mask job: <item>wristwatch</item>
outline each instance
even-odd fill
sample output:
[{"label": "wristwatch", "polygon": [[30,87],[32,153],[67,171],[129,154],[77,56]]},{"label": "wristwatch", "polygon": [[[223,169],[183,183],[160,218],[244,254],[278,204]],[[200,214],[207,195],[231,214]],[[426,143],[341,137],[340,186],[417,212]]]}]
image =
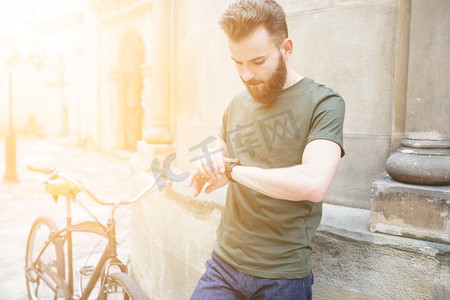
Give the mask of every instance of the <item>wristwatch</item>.
[{"label": "wristwatch", "polygon": [[228,178],[229,182],[233,182],[234,183],[236,182],[231,176],[232,169],[237,165],[241,165],[239,159],[231,158],[226,158],[225,156],[224,160],[225,164],[225,176]]}]

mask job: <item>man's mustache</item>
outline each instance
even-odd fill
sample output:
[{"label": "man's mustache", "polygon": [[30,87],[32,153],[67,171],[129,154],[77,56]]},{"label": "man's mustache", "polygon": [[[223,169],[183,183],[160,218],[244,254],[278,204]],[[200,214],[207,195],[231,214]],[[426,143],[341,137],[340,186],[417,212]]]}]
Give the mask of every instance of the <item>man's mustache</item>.
[{"label": "man's mustache", "polygon": [[255,85],[260,84],[265,82],[261,80],[250,80],[246,81],[241,78],[241,79],[245,85]]}]

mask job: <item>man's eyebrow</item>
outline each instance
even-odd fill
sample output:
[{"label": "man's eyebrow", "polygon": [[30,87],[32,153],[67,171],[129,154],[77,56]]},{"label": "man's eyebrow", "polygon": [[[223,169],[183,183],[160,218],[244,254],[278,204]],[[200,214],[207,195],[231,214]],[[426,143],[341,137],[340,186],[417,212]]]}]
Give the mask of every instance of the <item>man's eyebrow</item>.
[{"label": "man's eyebrow", "polygon": [[[267,57],[265,56],[259,56],[257,57],[252,59],[247,62],[251,62]],[[237,60],[232,57],[231,58],[231,59],[238,63],[242,63],[242,62]]]}]

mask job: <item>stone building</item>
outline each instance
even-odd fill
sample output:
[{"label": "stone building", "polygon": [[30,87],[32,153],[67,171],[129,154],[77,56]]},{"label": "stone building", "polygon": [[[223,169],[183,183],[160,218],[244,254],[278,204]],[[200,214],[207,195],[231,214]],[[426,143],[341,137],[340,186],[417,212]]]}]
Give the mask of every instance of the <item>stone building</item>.
[{"label": "stone building", "polygon": [[[445,299],[450,292],[450,97],[449,93],[450,55],[450,2],[445,0],[383,0],[379,1],[347,0],[278,0],[285,9],[294,49],[290,62],[298,72],[338,91],[346,101],[344,140],[346,152],[325,203],[322,223],[314,240],[313,265],[315,276],[314,292],[317,299]],[[48,110],[39,113],[50,134],[67,136],[70,141],[104,151],[127,150],[134,154],[131,162],[135,171],[136,191],[155,179],[155,174],[167,164],[176,175],[172,182],[159,181],[159,192],[150,195],[133,209],[131,268],[133,275],[151,299],[188,299],[210,254],[225,197],[225,189],[193,199],[185,181],[204,145],[216,140],[224,109],[234,94],[243,88],[229,55],[225,37],[217,22],[230,0],[89,0],[40,27],[42,35],[51,41],[60,36],[60,58],[49,72],[42,74],[57,84],[44,86],[47,101],[55,101],[62,116],[59,122],[44,117]],[[54,7],[54,0],[46,0],[47,7]]]}]

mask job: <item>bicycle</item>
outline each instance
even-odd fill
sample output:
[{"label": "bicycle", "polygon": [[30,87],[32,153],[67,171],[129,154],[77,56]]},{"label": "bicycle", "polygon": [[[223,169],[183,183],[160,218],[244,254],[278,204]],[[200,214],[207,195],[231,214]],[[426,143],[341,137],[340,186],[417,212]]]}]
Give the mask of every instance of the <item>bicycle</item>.
[{"label": "bicycle", "polygon": [[[30,171],[38,172],[44,174],[45,191],[52,196],[56,202],[61,195],[66,199],[66,227],[59,230],[52,218],[45,216],[38,217],[34,222],[29,233],[27,244],[25,262],[25,273],[28,295],[30,299],[88,299],[97,284],[98,292],[97,299],[145,299],[144,294],[138,285],[127,273],[127,266],[117,258],[116,223],[114,216],[118,206],[134,204],[155,189],[157,180],[153,183],[148,185],[136,196],[129,200],[117,202],[107,202],[99,199],[82,183],[55,169],[44,169],[31,166],[27,166]],[[83,266],[79,271],[79,286],[77,295],[74,288],[73,245],[72,235],[74,232],[93,233],[106,239],[106,246],[96,266]],[[83,191],[98,204],[112,207],[106,224],[102,224],[89,209],[78,200],[77,194]],[[72,202],[76,203],[95,220],[72,224],[71,207]],[[91,276],[87,284],[83,289],[81,276]],[[67,248],[67,256],[64,253],[64,244]]]}]

